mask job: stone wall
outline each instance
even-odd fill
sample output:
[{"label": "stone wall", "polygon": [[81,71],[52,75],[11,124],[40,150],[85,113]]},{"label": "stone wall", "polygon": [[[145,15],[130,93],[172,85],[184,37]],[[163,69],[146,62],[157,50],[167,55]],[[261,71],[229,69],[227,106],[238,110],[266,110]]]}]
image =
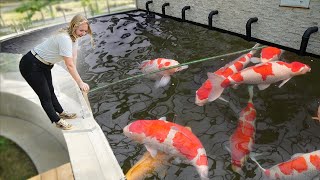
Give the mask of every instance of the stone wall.
[{"label": "stone wall", "polygon": [[[171,5],[166,7],[166,15],[181,18],[181,11],[184,6],[191,6],[191,9],[186,11],[186,20],[208,25],[208,14],[213,10],[218,10],[219,14],[213,16],[213,21],[212,23],[214,27],[245,35],[246,33],[246,22],[253,17],[258,17],[258,22],[252,24],[252,37],[272,43],[298,50],[300,49],[301,40],[304,33],[309,27],[320,27],[320,0],[311,0],[310,2],[309,9],[302,8],[284,7],[279,6],[280,4],[280,0],[212,0],[177,0],[173,1],[165,0],[154,0],[149,6],[150,11],[162,14],[162,5],[168,1]],[[319,28],[318,32],[311,34],[306,51],[320,56],[320,30]],[[149,0],[137,0],[137,5],[138,9],[146,10],[146,2]]]}]

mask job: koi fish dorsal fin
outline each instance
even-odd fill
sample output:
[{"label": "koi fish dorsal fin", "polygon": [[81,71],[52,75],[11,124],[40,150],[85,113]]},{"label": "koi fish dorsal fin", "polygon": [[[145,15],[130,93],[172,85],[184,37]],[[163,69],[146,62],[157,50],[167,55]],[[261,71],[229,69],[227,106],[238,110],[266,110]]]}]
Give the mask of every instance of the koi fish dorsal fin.
[{"label": "koi fish dorsal fin", "polygon": [[287,82],[292,78],[287,78],[289,79],[283,80],[283,81],[278,87],[280,88]]},{"label": "koi fish dorsal fin", "polygon": [[192,130],[189,126],[185,126],[185,128],[192,132]]},{"label": "koi fish dorsal fin", "polygon": [[156,157],[157,153],[157,150],[153,148],[148,145],[145,145],[145,146],[147,150],[153,158]]},{"label": "koi fish dorsal fin", "polygon": [[166,121],[166,117],[162,117],[158,120]]},{"label": "koi fish dorsal fin", "polygon": [[163,87],[167,85],[170,81],[171,77],[169,76],[162,76],[162,78],[157,80],[155,84],[155,88]]}]

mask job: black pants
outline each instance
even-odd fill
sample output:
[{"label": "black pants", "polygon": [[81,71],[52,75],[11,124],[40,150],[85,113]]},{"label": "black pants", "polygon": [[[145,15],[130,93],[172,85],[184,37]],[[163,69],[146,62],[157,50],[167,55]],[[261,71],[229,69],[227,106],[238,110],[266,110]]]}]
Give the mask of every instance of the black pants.
[{"label": "black pants", "polygon": [[64,112],[54,92],[54,89],[52,83],[52,79],[51,70],[54,65],[47,65],[35,58],[31,52],[29,52],[23,56],[20,62],[19,67],[21,73],[24,78],[36,93],[41,101],[41,105],[52,122],[56,122],[60,119],[56,112],[60,113]]}]

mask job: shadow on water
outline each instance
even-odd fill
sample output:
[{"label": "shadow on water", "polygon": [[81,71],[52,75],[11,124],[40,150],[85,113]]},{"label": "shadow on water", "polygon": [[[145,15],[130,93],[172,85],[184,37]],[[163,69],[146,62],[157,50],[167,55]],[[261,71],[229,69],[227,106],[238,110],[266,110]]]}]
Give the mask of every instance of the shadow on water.
[{"label": "shadow on water", "polygon": [[[125,137],[122,131],[123,127],[137,119],[157,119],[164,116],[170,121],[192,128],[193,133],[199,138],[206,150],[209,162],[209,179],[263,179],[260,169],[249,159],[243,168],[243,173],[239,174],[232,171],[229,152],[225,150],[224,146],[228,145],[230,137],[237,125],[239,113],[246,105],[248,98],[247,88],[244,84],[237,89],[228,88],[222,95],[230,100],[230,104],[217,100],[202,107],[195,105],[195,92],[207,78],[206,72],[213,72],[239,56],[236,55],[189,65],[189,69],[177,73],[173,76],[169,85],[163,88],[155,89],[153,81],[145,78],[139,78],[119,83],[88,94],[94,115],[105,134],[125,174],[133,166],[146,151],[145,147]],[[104,83],[112,83],[139,73],[138,66],[142,61],[162,57],[176,60],[182,63],[250,48],[255,44],[237,37],[209,30],[204,28],[159,17],[148,19],[142,11],[132,13],[101,17],[91,20],[95,43],[95,49],[92,48],[88,39],[81,41],[81,48],[78,55],[79,72],[85,81],[89,83],[91,88],[97,87]],[[268,168],[276,164],[289,159],[294,153],[304,153],[320,149],[320,138],[319,123],[310,118],[315,115],[320,99],[320,59],[299,56],[286,51],[283,55],[284,61],[291,62],[297,60],[311,66],[312,72],[305,75],[293,78],[281,88],[277,88],[278,83],[260,92],[255,86],[253,101],[257,111],[256,130],[256,141],[253,147],[253,151],[264,155],[257,158],[263,167]],[[200,179],[194,167],[184,164],[175,164],[170,167],[164,179]],[[28,51],[30,46],[41,42],[41,31],[36,35],[28,35],[21,41],[12,41],[2,44],[1,51],[11,51],[16,54],[21,44],[27,44],[18,52],[23,53]],[[157,175],[149,179],[160,179]]]},{"label": "shadow on water", "polygon": [[[229,89],[225,91],[224,96],[230,98],[231,106],[219,100],[201,107],[194,104],[195,92],[207,78],[206,73],[214,71],[239,56],[235,55],[223,58],[190,65],[188,70],[176,73],[167,87],[154,89],[154,82],[144,78],[140,78],[116,84],[90,94],[90,100],[95,118],[101,126],[114,151],[117,158],[125,173],[136,163],[146,150],[143,146],[125,137],[122,132],[122,128],[132,121],[139,119],[157,119],[164,116],[169,120],[182,125],[191,127],[194,133],[201,141],[206,149],[209,161],[209,177],[216,179],[263,179],[261,172],[251,160],[246,163],[241,174],[232,171],[230,163],[230,156],[223,146],[228,145],[229,138],[236,127],[240,110],[245,107],[248,97],[246,86],[241,86],[237,89]],[[92,27],[95,34],[96,49],[91,49],[89,45],[84,44],[81,55],[85,61],[81,62],[82,75],[89,82],[91,87],[96,87],[103,83],[112,83],[139,73],[138,66],[142,61],[162,57],[177,60],[182,63],[250,48],[255,44],[240,38],[217,32],[189,24],[162,18],[157,16],[153,19],[149,19],[141,12],[134,13],[98,18],[92,21]],[[288,62],[298,60],[311,66],[313,71],[306,75],[292,79],[280,89],[274,85],[263,91],[259,91],[255,86],[253,102],[257,110],[257,123],[256,142],[252,151],[263,153],[264,157],[258,157],[263,167],[270,167],[280,162],[288,160],[293,154],[313,151],[320,148],[319,123],[310,118],[315,114],[320,96],[319,74],[320,60],[308,57],[301,57],[286,51],[283,56],[284,60]],[[170,166],[164,179],[195,179],[199,177],[194,167],[184,164]],[[157,175],[149,179],[160,179]]]}]

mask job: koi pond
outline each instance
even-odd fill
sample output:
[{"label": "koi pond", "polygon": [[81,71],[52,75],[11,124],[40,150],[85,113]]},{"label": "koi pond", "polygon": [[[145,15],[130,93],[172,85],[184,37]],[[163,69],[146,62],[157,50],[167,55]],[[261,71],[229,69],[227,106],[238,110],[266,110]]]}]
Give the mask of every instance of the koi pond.
[{"label": "koi pond", "polygon": [[[230,152],[226,148],[230,143],[230,138],[237,128],[240,111],[247,106],[249,95],[247,85],[241,85],[237,88],[226,88],[221,96],[229,102],[218,99],[201,106],[195,105],[195,93],[207,79],[207,72],[213,72],[244,54],[238,54],[191,64],[188,68],[172,75],[170,83],[164,87],[155,89],[154,85],[155,81],[144,77],[135,78],[117,83],[117,81],[140,74],[139,66],[142,61],[159,58],[173,59],[180,63],[185,63],[251,48],[256,42],[249,42],[238,37],[218,32],[184,22],[180,22],[158,16],[149,19],[144,12],[137,11],[130,13],[99,17],[91,20],[91,26],[94,33],[94,49],[87,38],[79,43],[81,48],[78,55],[78,69],[81,76],[95,91],[89,93],[89,98],[94,116],[104,132],[125,175],[129,170],[143,155],[147,151],[144,146],[130,139],[123,134],[123,128],[136,120],[159,119],[166,116],[167,121],[173,122],[183,126],[190,127],[194,135],[199,138],[205,148],[208,159],[209,179],[223,180],[236,179],[265,179],[263,172],[250,158],[243,164],[242,172],[236,172],[232,169]],[[316,115],[320,99],[320,59],[299,55],[286,51],[281,55],[281,60],[287,62],[297,61],[311,66],[311,72],[292,78],[280,88],[278,86],[281,82],[274,83],[265,90],[260,90],[254,85],[252,102],[256,110],[255,133],[252,152],[261,155],[255,156],[261,167],[268,168],[288,160],[295,154],[312,152],[320,149],[320,122],[311,118]],[[199,175],[192,165],[181,162],[172,162],[163,176],[156,173],[147,179],[165,179],[169,180],[178,179],[200,179]],[[16,49],[22,44],[35,45],[42,41],[29,35],[20,41],[3,47],[2,51],[25,53],[29,48]],[[260,51],[253,55],[259,57]],[[105,87],[100,89],[96,87]]]}]

